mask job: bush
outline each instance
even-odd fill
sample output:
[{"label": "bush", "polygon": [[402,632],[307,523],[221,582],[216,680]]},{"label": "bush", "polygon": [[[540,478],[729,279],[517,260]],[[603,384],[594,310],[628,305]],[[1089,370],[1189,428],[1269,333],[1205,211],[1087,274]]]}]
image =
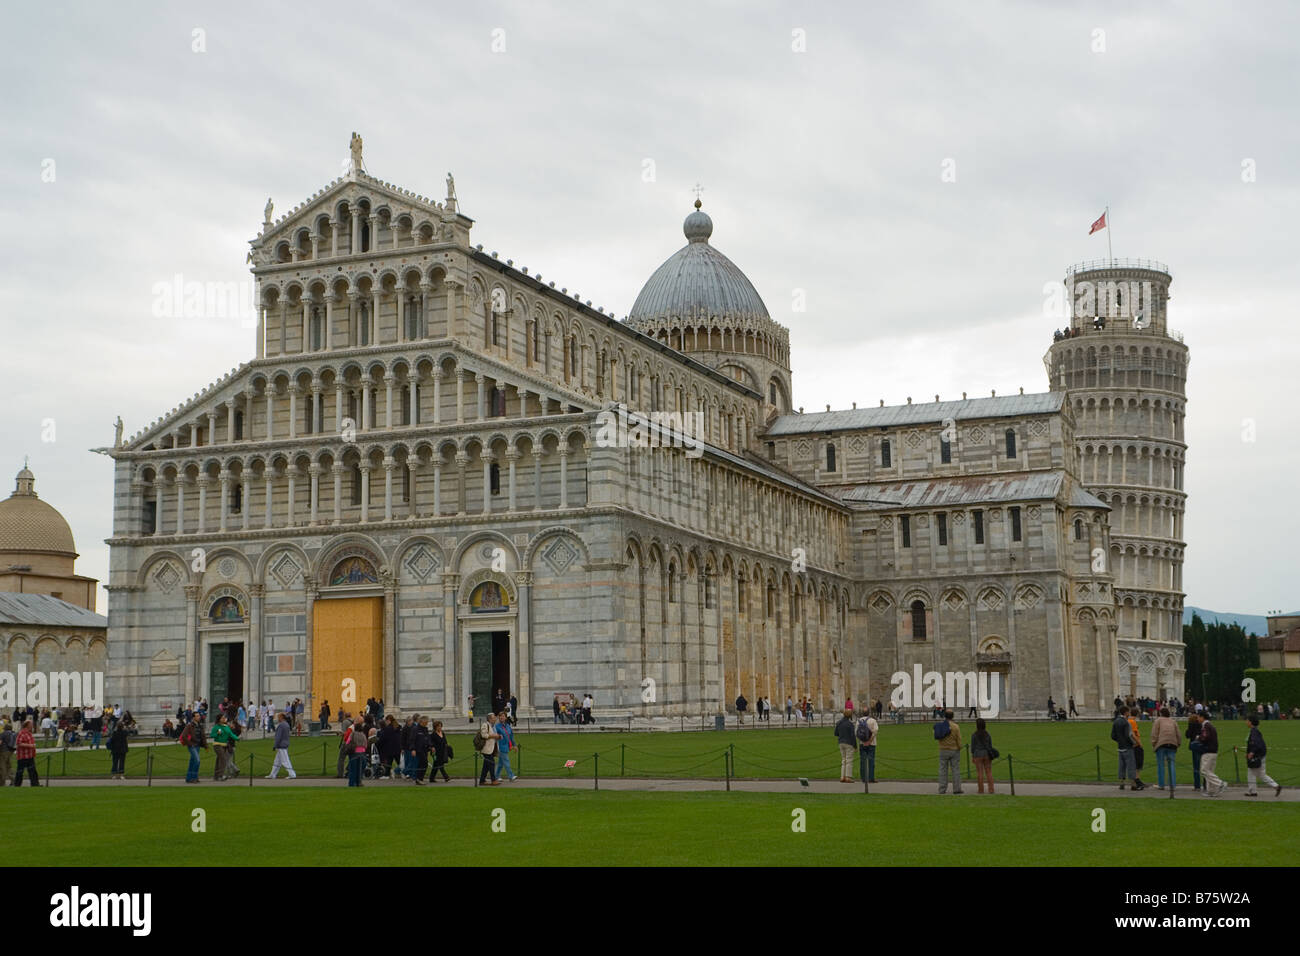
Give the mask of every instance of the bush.
[{"label": "bush", "polygon": [[1300,704],[1300,669],[1271,669],[1253,668],[1244,670],[1245,677],[1254,679],[1256,683],[1256,701],[1271,704],[1274,700],[1279,701],[1282,711],[1289,711]]}]

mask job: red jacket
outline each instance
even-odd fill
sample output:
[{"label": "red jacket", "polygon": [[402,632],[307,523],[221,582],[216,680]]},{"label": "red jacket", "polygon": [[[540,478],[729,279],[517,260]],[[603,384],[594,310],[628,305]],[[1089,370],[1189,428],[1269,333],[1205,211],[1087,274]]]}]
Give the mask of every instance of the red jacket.
[{"label": "red jacket", "polygon": [[19,760],[35,759],[36,755],[35,743],[33,734],[30,729],[24,728],[19,731],[16,740],[16,758]]}]

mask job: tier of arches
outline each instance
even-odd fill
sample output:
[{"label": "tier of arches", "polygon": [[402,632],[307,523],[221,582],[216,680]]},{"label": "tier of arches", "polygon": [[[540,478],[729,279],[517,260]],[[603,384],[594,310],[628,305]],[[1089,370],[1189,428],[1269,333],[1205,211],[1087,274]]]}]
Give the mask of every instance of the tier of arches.
[{"label": "tier of arches", "polygon": [[101,634],[55,633],[13,624],[0,629],[0,661],[7,672],[16,672],[21,665],[29,673],[39,672],[48,675],[61,672],[67,673],[106,672],[108,655],[106,638]]},{"label": "tier of arches", "polygon": [[1152,398],[1148,396],[1115,394],[1108,397],[1075,397],[1073,401],[1076,435],[1128,435],[1185,442],[1185,406],[1182,400]]},{"label": "tier of arches", "polygon": [[1187,348],[1177,345],[1102,345],[1063,345],[1059,343],[1053,344],[1051,365],[1052,379],[1067,388],[1080,388],[1121,386],[1159,388],[1184,394],[1188,361]]},{"label": "tier of arches", "polygon": [[586,505],[587,432],[581,424],[563,427],[505,431],[402,442],[310,447],[289,451],[155,461],[138,464],[131,486],[137,523],[124,533],[164,536],[233,531],[576,508]]},{"label": "tier of arches", "polygon": [[789,332],[770,319],[721,315],[710,317],[706,323],[694,324],[680,321],[638,320],[629,324],[658,341],[683,353],[707,351],[721,351],[760,357],[789,368]]},{"label": "tier of arches", "polygon": [[429,245],[452,239],[451,224],[436,215],[396,208],[388,201],[363,194],[352,199],[340,199],[328,210],[317,213],[309,223],[298,227],[274,243],[271,252],[272,261],[279,263],[299,262]]},{"label": "tier of arches", "polygon": [[1180,493],[1183,488],[1186,450],[1181,446],[1165,444],[1154,440],[1136,442],[1119,440],[1112,442],[1087,440],[1079,448],[1079,479],[1089,489],[1119,485],[1131,485],[1152,488],[1166,488]]}]

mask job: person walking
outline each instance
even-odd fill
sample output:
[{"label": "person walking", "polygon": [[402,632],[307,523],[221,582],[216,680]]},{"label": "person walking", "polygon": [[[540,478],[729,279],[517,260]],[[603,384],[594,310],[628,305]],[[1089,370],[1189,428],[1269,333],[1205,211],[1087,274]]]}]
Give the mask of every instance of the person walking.
[{"label": "person walking", "polygon": [[7,785],[12,767],[13,756],[16,749],[16,734],[12,729],[10,722],[6,719],[0,719],[0,787]]},{"label": "person walking", "polygon": [[442,721],[434,721],[431,736],[434,757],[429,777],[429,782],[436,782],[440,772],[444,781],[451,782],[446,770],[446,765],[452,757],[452,749],[444,734]]},{"label": "person walking", "polygon": [[186,773],[185,783],[199,783],[200,755],[199,750],[208,746],[199,713],[192,711],[189,721],[182,730],[177,742],[188,749],[190,758]]},{"label": "person walking", "polygon": [[1165,786],[1166,772],[1169,780],[1169,787],[1171,791],[1176,789],[1176,755],[1180,742],[1180,736],[1176,721],[1170,715],[1168,706],[1160,708],[1159,715],[1153,723],[1151,730],[1151,739],[1157,759],[1157,773],[1158,789],[1163,790]]},{"label": "person walking", "polygon": [[25,719],[15,739],[15,749],[17,762],[13,785],[19,788],[22,784],[24,769],[28,772],[30,782],[32,786],[39,786],[39,777],[36,767],[36,751],[32,719]]},{"label": "person walking", "polygon": [[1112,724],[1111,738],[1117,743],[1119,775],[1119,789],[1124,790],[1126,780],[1133,782],[1131,788],[1134,792],[1145,788],[1136,778],[1135,761],[1133,750],[1133,730],[1128,719],[1128,706],[1121,703]]},{"label": "person walking", "polygon": [[[739,726],[744,726],[744,718],[748,703],[742,692],[736,697],[735,705],[737,713]],[[760,703],[760,718],[761,720],[761,701]]]},{"label": "person walking", "polygon": [[943,719],[935,723],[933,731],[935,738],[938,742],[939,756],[938,792],[943,795],[947,792],[949,776],[951,776],[954,794],[961,794],[960,762],[961,742],[960,728],[951,710],[945,710],[943,714]]},{"label": "person walking", "polygon": [[428,728],[428,716],[421,716],[415,725],[410,736],[413,771],[410,778],[418,785],[424,785],[424,777],[428,764],[428,755],[432,745]]},{"label": "person walking", "polygon": [[288,750],[291,736],[289,724],[282,713],[277,722],[273,745],[273,763],[267,779],[277,779],[279,770],[283,768],[288,772],[288,779],[296,779],[296,773],[289,759]]},{"label": "person walking", "polygon": [[1141,782],[1140,775],[1144,765],[1144,751],[1138,719],[1140,712],[1131,709],[1128,717],[1133,739],[1134,771],[1135,780],[1139,786],[1135,789],[1144,789],[1146,785]]},{"label": "person walking", "polygon": [[833,729],[833,733],[838,741],[841,758],[841,783],[851,783],[852,764],[854,752],[857,748],[857,739],[851,711],[846,708],[842,716]]},{"label": "person walking", "polygon": [[381,763],[381,774],[390,779],[396,779],[393,774],[393,764],[400,756],[401,739],[396,719],[393,715],[387,715],[376,733],[377,747]]},{"label": "person walking", "polygon": [[1201,774],[1201,760],[1204,750],[1200,737],[1200,716],[1193,711],[1188,714],[1188,724],[1184,736],[1189,742],[1189,750],[1191,757],[1194,789],[1199,792],[1204,789],[1204,784]]},{"label": "person walking", "polygon": [[124,767],[128,749],[128,736],[124,725],[119,723],[110,737],[107,748],[111,756],[111,778],[115,780],[125,779]]},{"label": "person walking", "polygon": [[324,700],[318,715],[321,727],[321,730],[330,730],[329,720],[332,712],[328,700]]},{"label": "person walking", "polygon": [[1248,719],[1250,729],[1246,746],[1247,785],[1246,796],[1251,797],[1257,796],[1256,783],[1261,779],[1265,784],[1274,787],[1275,796],[1280,796],[1283,787],[1267,774],[1265,765],[1267,748],[1259,726],[1259,716],[1251,715]]},{"label": "person walking", "polygon": [[786,713],[785,718],[787,723],[793,719],[794,711],[794,703],[792,697],[788,695],[786,702]]},{"label": "person walking", "polygon": [[1068,715],[1072,717],[1078,717],[1079,715],[1075,705],[1075,700],[1072,694],[1068,696]]},{"label": "person walking", "polygon": [[345,714],[340,714],[340,721],[341,733],[340,737],[336,771],[336,779],[342,779],[345,775],[350,755],[348,749],[350,738],[350,732],[355,723]]},{"label": "person walking", "polygon": [[857,721],[855,731],[859,749],[859,765],[860,779],[866,783],[875,783],[874,768],[877,740],[879,725],[868,709]]},{"label": "person walking", "polygon": [[505,714],[501,714],[500,719],[494,728],[501,738],[497,748],[497,766],[496,771],[498,779],[505,779],[512,783],[518,776],[513,772],[510,761],[510,753],[516,747],[512,729]]},{"label": "person walking", "polygon": [[996,752],[986,725],[985,718],[976,718],[976,731],[972,734],[969,744],[970,758],[976,769],[978,784],[978,793],[983,794],[986,780],[988,785],[988,793],[994,793],[994,785],[991,773],[991,764]]},{"label": "person walking", "polygon": [[1215,774],[1219,747],[1217,730],[1208,716],[1208,710],[1201,722],[1200,735],[1203,750],[1201,758],[1201,775],[1206,784],[1205,795],[1216,798],[1228,789],[1228,784]]},{"label": "person walking", "polygon": [[478,752],[482,758],[482,765],[479,778],[479,786],[484,785],[485,778],[490,774],[492,779],[491,785],[495,786],[500,784],[496,771],[496,758],[497,743],[501,736],[494,731],[495,715],[488,714],[481,725],[477,736],[482,742]]}]

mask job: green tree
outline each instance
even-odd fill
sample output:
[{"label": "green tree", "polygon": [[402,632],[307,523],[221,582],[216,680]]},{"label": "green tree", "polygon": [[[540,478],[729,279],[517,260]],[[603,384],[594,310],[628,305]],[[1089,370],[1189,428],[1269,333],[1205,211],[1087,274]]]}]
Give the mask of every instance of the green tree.
[{"label": "green tree", "polygon": [[1207,626],[1198,614],[1194,614],[1192,622],[1184,627],[1187,695],[1234,703],[1239,701],[1245,669],[1259,667],[1258,639],[1252,635],[1248,636],[1240,625],[1217,622]]}]

